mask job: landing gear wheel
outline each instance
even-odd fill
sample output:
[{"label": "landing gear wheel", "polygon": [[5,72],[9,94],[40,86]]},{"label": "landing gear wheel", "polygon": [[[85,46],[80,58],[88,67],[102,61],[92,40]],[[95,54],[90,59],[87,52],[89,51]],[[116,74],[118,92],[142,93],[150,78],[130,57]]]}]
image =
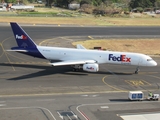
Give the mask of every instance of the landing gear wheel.
[{"label": "landing gear wheel", "polygon": [[74,72],[78,71],[78,69],[74,68],[71,70]]},{"label": "landing gear wheel", "polygon": [[135,74],[138,74],[138,71],[135,71]]}]

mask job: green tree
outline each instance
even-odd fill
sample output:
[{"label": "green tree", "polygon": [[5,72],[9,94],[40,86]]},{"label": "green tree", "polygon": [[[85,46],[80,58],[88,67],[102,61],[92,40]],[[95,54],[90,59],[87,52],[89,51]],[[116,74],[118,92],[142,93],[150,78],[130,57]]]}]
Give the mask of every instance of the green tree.
[{"label": "green tree", "polygon": [[155,6],[156,7],[160,7],[160,0],[156,0],[155,4],[154,2]]},{"label": "green tree", "polygon": [[5,0],[6,3],[17,3],[17,0]]},{"label": "green tree", "polygon": [[156,0],[131,0],[129,5],[131,6],[129,7],[133,8],[131,9],[139,7],[146,8],[154,7],[155,3]]},{"label": "green tree", "polygon": [[50,0],[49,5],[50,7],[50,4],[54,3],[55,4],[60,7],[66,7],[67,6],[69,2],[66,0]]},{"label": "green tree", "polygon": [[81,0],[80,4],[92,4],[91,0]]}]

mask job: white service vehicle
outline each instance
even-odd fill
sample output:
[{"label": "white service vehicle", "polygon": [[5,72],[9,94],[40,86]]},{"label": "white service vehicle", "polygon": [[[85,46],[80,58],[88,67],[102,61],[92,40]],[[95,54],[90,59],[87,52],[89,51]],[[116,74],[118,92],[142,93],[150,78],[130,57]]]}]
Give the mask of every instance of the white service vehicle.
[{"label": "white service vehicle", "polygon": [[34,10],[34,6],[22,5],[12,5],[11,8],[11,10]]},{"label": "white service vehicle", "polygon": [[148,96],[147,99],[148,100],[157,100],[158,102],[159,98],[159,94],[153,94],[152,96]]},{"label": "white service vehicle", "polygon": [[129,91],[128,99],[131,100],[137,100],[142,101],[144,98],[144,93],[141,91]]}]

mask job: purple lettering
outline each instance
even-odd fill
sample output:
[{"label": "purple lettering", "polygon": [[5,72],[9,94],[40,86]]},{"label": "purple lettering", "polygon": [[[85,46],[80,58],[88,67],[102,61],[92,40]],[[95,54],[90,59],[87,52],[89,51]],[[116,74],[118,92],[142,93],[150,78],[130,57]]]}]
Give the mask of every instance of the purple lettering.
[{"label": "purple lettering", "polygon": [[131,62],[131,58],[126,57],[126,55],[114,56],[113,54],[109,54],[109,56],[108,60],[111,61],[116,61],[127,62]]}]

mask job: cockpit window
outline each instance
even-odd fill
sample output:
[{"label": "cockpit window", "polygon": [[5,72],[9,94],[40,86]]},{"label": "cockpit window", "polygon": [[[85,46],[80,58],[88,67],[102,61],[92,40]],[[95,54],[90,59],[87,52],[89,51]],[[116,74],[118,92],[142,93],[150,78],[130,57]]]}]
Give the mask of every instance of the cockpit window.
[{"label": "cockpit window", "polygon": [[147,61],[152,61],[154,59],[147,59]]}]

